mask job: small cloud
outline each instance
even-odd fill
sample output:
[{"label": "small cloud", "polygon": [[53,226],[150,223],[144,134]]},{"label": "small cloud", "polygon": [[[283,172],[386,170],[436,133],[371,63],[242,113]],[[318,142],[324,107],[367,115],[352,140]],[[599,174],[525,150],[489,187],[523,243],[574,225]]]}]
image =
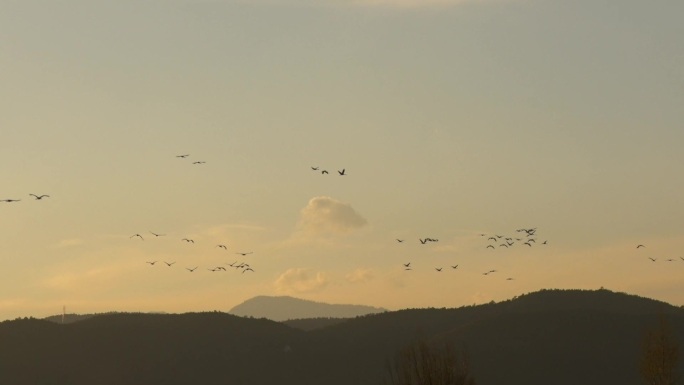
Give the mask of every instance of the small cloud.
[{"label": "small cloud", "polygon": [[211,236],[224,236],[236,233],[237,232],[260,232],[266,230],[266,228],[262,226],[251,224],[239,223],[234,224],[226,224],[214,226],[209,228],[206,232]]},{"label": "small cloud", "polygon": [[55,246],[57,248],[63,248],[77,246],[84,244],[86,242],[82,239],[78,238],[73,238],[71,239],[65,239],[58,242]]},{"label": "small cloud", "polygon": [[311,233],[346,233],[361,228],[367,224],[366,220],[352,208],[350,204],[344,203],[330,197],[321,196],[310,199],[306,207],[301,210],[301,215],[299,224],[299,228],[304,231]]},{"label": "small cloud", "polygon": [[369,269],[362,269],[360,268],[346,275],[345,278],[348,282],[353,283],[360,283],[367,282],[373,279],[374,277],[373,271]]},{"label": "small cloud", "polygon": [[322,272],[314,272],[310,269],[302,268],[291,268],[286,271],[277,278],[274,284],[276,291],[284,293],[300,293],[317,291],[322,289],[328,285],[330,281],[326,273]]}]

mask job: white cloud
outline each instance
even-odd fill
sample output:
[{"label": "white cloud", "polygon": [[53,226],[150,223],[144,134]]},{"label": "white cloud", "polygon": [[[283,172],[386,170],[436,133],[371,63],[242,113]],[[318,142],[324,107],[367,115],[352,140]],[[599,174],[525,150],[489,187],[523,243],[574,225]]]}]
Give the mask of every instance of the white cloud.
[{"label": "white cloud", "polygon": [[318,291],[324,288],[329,284],[330,280],[326,273],[322,272],[314,272],[313,270],[304,268],[290,268],[278,277],[274,283],[276,291],[283,293],[300,293]]},{"label": "white cloud", "polygon": [[360,268],[346,275],[345,278],[348,282],[355,283],[361,283],[370,281],[374,278],[374,274],[372,270]]},{"label": "white cloud", "polygon": [[367,224],[366,219],[356,212],[349,204],[341,202],[331,197],[320,196],[312,198],[304,209],[302,209],[299,225],[300,230],[310,233],[346,233],[361,228]]},{"label": "white cloud", "polygon": [[83,244],[86,242],[82,239],[78,238],[74,238],[70,239],[65,239],[58,242],[54,247],[59,248],[63,248],[67,247],[78,246]]}]

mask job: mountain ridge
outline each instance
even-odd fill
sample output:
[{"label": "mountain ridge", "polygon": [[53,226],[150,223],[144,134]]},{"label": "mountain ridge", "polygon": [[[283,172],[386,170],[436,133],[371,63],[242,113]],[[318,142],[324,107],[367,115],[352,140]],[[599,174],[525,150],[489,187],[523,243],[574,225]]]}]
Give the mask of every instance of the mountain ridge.
[{"label": "mountain ridge", "polygon": [[264,318],[270,319],[276,321],[284,321],[300,319],[325,318],[351,318],[371,314],[386,312],[387,309],[363,305],[341,304],[333,304],[313,301],[287,296],[271,296],[261,295],[249,299],[235,306],[228,313],[245,317]]},{"label": "mountain ridge", "polygon": [[[684,308],[643,297],[603,290],[541,290],[496,303],[448,308],[405,309],[355,317],[307,331],[268,319],[244,317],[220,312],[172,314],[110,313],[67,324],[27,318],[0,322],[0,383],[41,385],[69,383],[73,385],[93,384],[120,385],[143,383],[150,385],[212,384],[305,385],[376,385],[382,383],[387,363],[401,348],[417,341],[438,345],[449,343],[468,354],[478,385],[518,384],[525,385],[596,385],[610,383],[637,385],[642,383],[638,368],[642,342],[646,332],[653,329],[661,316],[667,317],[679,345],[684,347]],[[684,369],[684,356],[679,367]]]}]

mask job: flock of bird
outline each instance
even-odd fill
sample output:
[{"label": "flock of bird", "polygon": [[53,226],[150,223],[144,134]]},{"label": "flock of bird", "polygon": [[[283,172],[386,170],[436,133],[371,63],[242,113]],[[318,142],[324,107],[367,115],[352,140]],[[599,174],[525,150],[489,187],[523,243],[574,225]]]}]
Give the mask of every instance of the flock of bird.
[{"label": "flock of bird", "polygon": [[[531,247],[537,243],[536,232],[538,228],[520,228],[515,231],[519,233],[526,233],[521,237],[511,237],[495,234],[490,235],[487,239],[489,241],[493,241],[495,244],[489,244],[485,247],[488,249],[493,249],[497,248],[496,244],[499,242],[498,247],[503,248],[509,248],[517,244],[522,244]],[[440,239],[429,237],[417,238],[421,245],[425,245],[432,242],[438,242]],[[412,262],[402,264],[405,271],[412,271],[413,269]],[[497,270],[493,269],[482,273],[482,275],[487,276],[497,272]],[[441,273],[445,267],[434,267],[434,269],[437,273]],[[451,265],[450,264],[451,270],[456,270],[459,268],[459,264]],[[404,243],[405,239],[395,238],[396,242],[400,243]],[[549,241],[545,240],[539,244],[542,245],[547,245]],[[506,281],[513,281],[514,277],[507,277]],[[488,234],[481,233],[480,237],[488,236]]]},{"label": "flock of bird", "polygon": [[[518,228],[514,236],[506,236],[498,234],[479,234],[482,238],[486,237],[488,242],[484,248],[493,250],[498,249],[507,249],[517,246],[526,246],[530,248],[538,245],[543,246],[548,244],[548,240],[538,241],[537,228]],[[235,261],[229,264],[213,265],[205,268],[211,272],[224,272],[231,268],[242,273],[255,272],[251,265],[243,261]],[[176,261],[154,261],[144,261],[148,266],[164,266],[170,268],[176,265]],[[421,245],[439,242],[439,239],[431,237],[417,238]],[[330,172],[318,166],[310,166],[311,170],[326,176]],[[39,201],[51,196],[46,194],[31,194],[27,194],[34,200]],[[412,262],[402,263],[404,271],[411,271],[415,269]],[[3,203],[20,203],[22,199],[9,198],[0,200]],[[145,237],[139,233],[135,233],[128,238],[145,241]],[[195,244],[195,239],[185,237],[179,240],[189,244]],[[498,272],[495,268],[481,273],[485,277]],[[149,231],[150,235],[155,238],[166,237],[166,234],[157,233]],[[200,266],[189,266],[184,269],[190,273],[195,272]],[[245,257],[254,253],[251,251],[246,252],[235,252],[235,254]],[[229,247],[225,244],[218,244],[214,247],[227,251]],[[444,267],[437,265],[433,270],[438,273],[443,273]],[[175,158],[184,159],[189,158],[191,154],[179,154]],[[347,176],[346,169],[337,170],[338,176]],[[204,165],[206,161],[199,160],[191,162],[194,165]],[[449,265],[451,271],[459,270],[459,264]],[[396,242],[402,244],[406,241],[397,237]],[[658,258],[648,257],[649,261],[656,262]],[[666,262],[676,262],[674,258],[667,258]],[[644,244],[640,244],[635,247],[639,249],[645,248]],[[506,281],[513,281],[514,277],[507,277]],[[684,257],[679,257],[683,262]]]}]

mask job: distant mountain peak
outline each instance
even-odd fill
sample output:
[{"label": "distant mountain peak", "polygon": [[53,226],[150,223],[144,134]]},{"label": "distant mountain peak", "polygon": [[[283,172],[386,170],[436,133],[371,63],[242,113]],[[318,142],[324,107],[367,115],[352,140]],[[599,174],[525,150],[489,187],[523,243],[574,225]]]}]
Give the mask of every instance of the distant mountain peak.
[{"label": "distant mountain peak", "polygon": [[265,318],[277,321],[283,321],[295,319],[312,318],[351,318],[364,315],[385,312],[387,309],[361,305],[339,304],[332,304],[301,299],[289,296],[268,296],[262,295],[251,298],[232,308],[229,313],[240,316],[248,316],[258,318]]}]

